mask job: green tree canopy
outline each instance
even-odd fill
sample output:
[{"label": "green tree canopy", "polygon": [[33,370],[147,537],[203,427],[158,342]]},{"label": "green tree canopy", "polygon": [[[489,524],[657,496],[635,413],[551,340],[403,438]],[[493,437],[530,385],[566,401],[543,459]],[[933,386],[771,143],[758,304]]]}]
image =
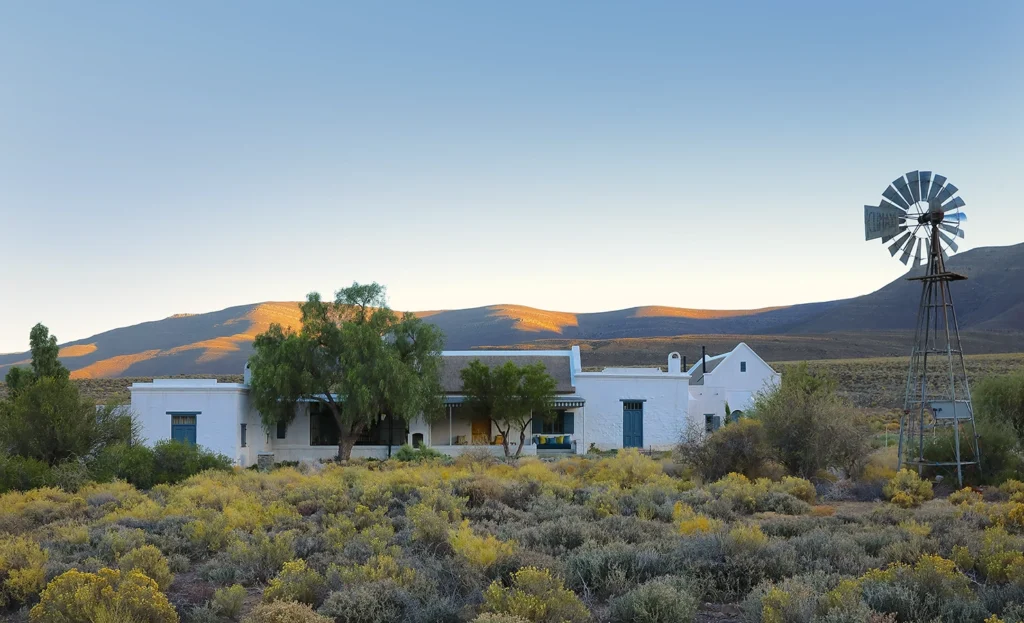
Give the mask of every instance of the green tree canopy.
[{"label": "green tree canopy", "polygon": [[[972,396],[974,409],[982,419],[1005,423],[1012,426],[1019,440],[1024,441],[1024,372],[1017,372],[1012,374],[985,378],[976,384]],[[983,461],[986,449],[981,448]]]},{"label": "green tree canopy", "polygon": [[70,378],[70,372],[60,361],[58,356],[60,351],[56,336],[51,336],[47,327],[40,323],[32,328],[30,332],[30,348],[32,356],[31,368],[27,369],[16,367],[10,369],[7,374],[5,380],[9,392],[13,398],[21,391],[42,378],[49,378],[66,380]]},{"label": "green tree canopy", "polygon": [[29,332],[33,359],[30,368],[14,368],[8,372],[6,379],[10,392],[9,399],[0,402],[0,450],[16,455],[39,460],[53,465],[72,458],[87,458],[109,443],[132,441],[135,435],[135,425],[130,413],[117,405],[98,407],[95,403],[80,396],[78,388],[70,379],[69,371],[59,361],[57,340],[44,325],[38,324]]},{"label": "green tree canopy", "polygon": [[301,306],[302,328],[297,332],[275,324],[255,339],[253,355],[250,359],[251,395],[265,427],[270,430],[279,423],[290,423],[296,415],[296,400],[317,400],[325,405],[336,421],[339,431],[339,459],[348,460],[357,437],[384,414],[409,420],[421,414],[430,422],[442,414],[442,392],[440,380],[442,336],[440,330],[409,313],[399,316],[387,306],[384,287],[376,283],[354,285],[338,290],[334,302],[324,301],[318,293],[311,293]]},{"label": "green tree canopy", "polygon": [[475,359],[460,372],[465,399],[464,406],[473,415],[489,418],[496,426],[501,434],[506,457],[510,456],[509,433],[518,428],[520,440],[515,456],[519,456],[525,443],[526,432],[534,417],[549,419],[554,415],[552,407],[555,396],[556,383],[542,363],[519,366],[511,361],[499,366],[492,368]]}]

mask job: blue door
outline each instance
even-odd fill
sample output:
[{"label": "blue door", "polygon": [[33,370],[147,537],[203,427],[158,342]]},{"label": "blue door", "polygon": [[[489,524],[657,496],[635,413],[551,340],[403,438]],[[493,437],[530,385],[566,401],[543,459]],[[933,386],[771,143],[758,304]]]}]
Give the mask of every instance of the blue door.
[{"label": "blue door", "polygon": [[196,445],[196,415],[172,415],[171,432],[171,439]]},{"label": "blue door", "polygon": [[632,447],[639,448],[643,448],[643,402],[639,401],[623,401],[623,447],[628,448]]}]

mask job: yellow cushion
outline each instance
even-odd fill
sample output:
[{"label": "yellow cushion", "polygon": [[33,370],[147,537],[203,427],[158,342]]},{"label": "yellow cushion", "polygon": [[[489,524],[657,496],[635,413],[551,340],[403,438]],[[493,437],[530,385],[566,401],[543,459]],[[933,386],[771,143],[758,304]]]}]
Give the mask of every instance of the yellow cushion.
[{"label": "yellow cushion", "polygon": [[547,441],[547,437],[542,435],[542,436],[539,437],[539,444],[544,445],[548,443]]},{"label": "yellow cushion", "polygon": [[565,437],[563,436],[558,436],[556,439],[556,443],[560,445],[565,443]]}]

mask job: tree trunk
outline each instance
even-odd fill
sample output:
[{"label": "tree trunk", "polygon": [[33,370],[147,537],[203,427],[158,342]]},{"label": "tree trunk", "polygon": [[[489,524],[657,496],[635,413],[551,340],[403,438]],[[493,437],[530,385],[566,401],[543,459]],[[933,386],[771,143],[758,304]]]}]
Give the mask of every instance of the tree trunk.
[{"label": "tree trunk", "polygon": [[510,458],[511,454],[509,446],[508,432],[512,429],[510,425],[506,430],[503,430],[498,422],[492,418],[491,420],[497,429],[502,438],[502,444],[504,452],[506,458]]},{"label": "tree trunk", "polygon": [[346,461],[350,460],[352,451],[358,437],[365,427],[365,422],[361,422],[349,424],[338,421],[339,432],[338,461]]},{"label": "tree trunk", "polygon": [[517,449],[516,457],[518,459],[525,444],[526,432],[524,427],[520,432],[520,443]]}]

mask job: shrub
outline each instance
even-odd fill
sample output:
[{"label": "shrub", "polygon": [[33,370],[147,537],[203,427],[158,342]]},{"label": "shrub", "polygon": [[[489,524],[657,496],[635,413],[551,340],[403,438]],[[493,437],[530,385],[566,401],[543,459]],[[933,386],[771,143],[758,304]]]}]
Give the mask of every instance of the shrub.
[{"label": "shrub", "polygon": [[135,444],[116,443],[107,446],[95,457],[90,465],[90,470],[94,479],[100,482],[106,482],[117,479],[126,481],[141,489],[150,489],[155,483],[155,454],[152,449],[142,444]]},{"label": "shrub", "polygon": [[564,588],[562,580],[551,575],[550,570],[527,567],[512,574],[510,587],[503,587],[499,581],[493,582],[484,593],[483,609],[490,612],[510,614],[534,623],[583,623],[589,619],[590,614],[578,597],[571,591]]},{"label": "shrub", "polygon": [[102,569],[97,573],[84,573],[72,568],[49,583],[41,595],[40,602],[30,611],[30,620],[34,623],[46,623],[56,621],[71,623],[102,621],[144,621],[148,623],[178,623],[178,615],[154,581],[137,570],[124,573],[118,570]]},{"label": "shrub", "polygon": [[216,615],[233,620],[236,619],[241,612],[247,593],[244,587],[238,584],[235,584],[231,586],[218,589],[214,592],[210,602],[210,606]]},{"label": "shrub", "polygon": [[379,580],[346,587],[342,590],[330,594],[319,610],[320,614],[329,617],[338,623],[404,623],[412,618],[420,605],[408,591],[391,580]]},{"label": "shrub", "polygon": [[511,555],[514,549],[514,543],[502,541],[490,535],[482,536],[475,534],[469,525],[469,521],[465,519],[458,529],[450,531],[450,540],[452,547],[456,553],[467,561],[472,566],[480,570],[486,569],[500,558]]},{"label": "shrub", "polygon": [[611,603],[610,618],[611,623],[686,623],[693,620],[699,603],[692,586],[681,577],[662,577],[647,582],[616,599]]},{"label": "shrub", "polygon": [[[1024,373],[1017,372],[1012,374],[1001,376],[992,376],[984,378],[973,387],[972,396],[973,404],[979,415],[979,420],[994,420],[1003,422],[1014,429],[1018,439],[1024,439]],[[987,446],[984,451],[987,456]]]},{"label": "shrub", "polygon": [[425,446],[418,448],[414,448],[408,444],[403,444],[392,458],[401,462],[419,462],[425,460],[439,459],[445,456],[435,449]]},{"label": "shrub", "polygon": [[306,562],[302,559],[285,563],[280,573],[272,580],[263,593],[264,601],[292,601],[317,606],[323,598],[326,588],[326,584],[323,576],[313,569],[307,567]]},{"label": "shrub", "polygon": [[709,435],[699,428],[694,428],[687,431],[684,438],[677,447],[677,455],[682,462],[693,469],[707,482],[720,479],[733,471],[754,479],[765,475],[765,469],[771,458],[771,451],[763,425],[757,420],[743,419],[735,423],[724,427]]},{"label": "shrub", "polygon": [[908,469],[902,469],[886,485],[883,491],[886,497],[894,504],[903,508],[910,508],[918,506],[923,502],[929,500],[933,497],[932,486],[930,482],[921,479],[917,473]]},{"label": "shrub", "polygon": [[72,493],[76,492],[90,482],[91,476],[85,462],[74,459],[63,462],[55,466],[52,471],[54,485],[65,491]]},{"label": "shrub", "polygon": [[680,534],[687,535],[698,533],[706,533],[721,530],[722,522],[697,513],[693,509],[692,507],[681,502],[676,502],[673,509],[673,519]]},{"label": "shrub", "polygon": [[232,466],[231,459],[223,455],[209,451],[195,444],[173,440],[162,440],[153,445],[153,480],[155,484],[168,483],[176,483],[201,472],[212,469],[226,471],[230,470]]},{"label": "shrub", "polygon": [[787,368],[780,385],[771,391],[757,395],[752,416],[761,421],[769,444],[775,448],[779,459],[792,474],[807,478],[829,468],[841,468],[851,475],[857,473],[870,452],[872,432],[867,419],[836,394],[836,382],[832,379],[815,376],[809,372],[806,363]]},{"label": "shrub", "polygon": [[980,493],[976,492],[969,487],[965,487],[949,495],[948,498],[949,503],[956,505],[971,505],[979,503],[983,501],[983,497]]},{"label": "shrub", "polygon": [[529,623],[528,620],[518,616],[508,614],[490,613],[482,613],[473,619],[471,623]]},{"label": "shrub", "polygon": [[34,541],[26,537],[8,536],[0,536],[0,609],[27,601],[41,591],[45,582],[44,568],[49,558],[48,554]]},{"label": "shrub", "polygon": [[53,475],[50,466],[46,463],[37,459],[18,456],[7,456],[0,453],[0,494],[12,490],[25,491],[40,487],[48,486],[53,483]]},{"label": "shrub", "polygon": [[660,465],[651,459],[643,455],[635,448],[622,449],[614,456],[597,462],[591,478],[595,482],[611,482],[623,488],[629,488],[646,483],[664,475]]},{"label": "shrub", "polygon": [[333,623],[332,619],[316,613],[309,605],[292,602],[277,602],[259,604],[243,619],[243,623]]},{"label": "shrub", "polygon": [[125,573],[134,570],[140,571],[156,582],[161,591],[166,591],[170,586],[173,580],[167,560],[159,549],[152,545],[145,545],[125,553],[118,561],[118,568]]},{"label": "shrub", "polygon": [[787,476],[781,479],[781,482],[777,485],[779,490],[807,503],[812,505],[816,500],[816,491],[814,485],[806,479]]},{"label": "shrub", "polygon": [[761,549],[767,545],[768,538],[757,524],[751,524],[749,525],[739,525],[732,528],[727,534],[725,543],[727,551],[732,554],[743,553],[750,553]]},{"label": "shrub", "polygon": [[1004,494],[1007,495],[1010,500],[1016,502],[1024,502],[1024,482],[1014,479],[1008,479],[999,486],[999,491]]}]

